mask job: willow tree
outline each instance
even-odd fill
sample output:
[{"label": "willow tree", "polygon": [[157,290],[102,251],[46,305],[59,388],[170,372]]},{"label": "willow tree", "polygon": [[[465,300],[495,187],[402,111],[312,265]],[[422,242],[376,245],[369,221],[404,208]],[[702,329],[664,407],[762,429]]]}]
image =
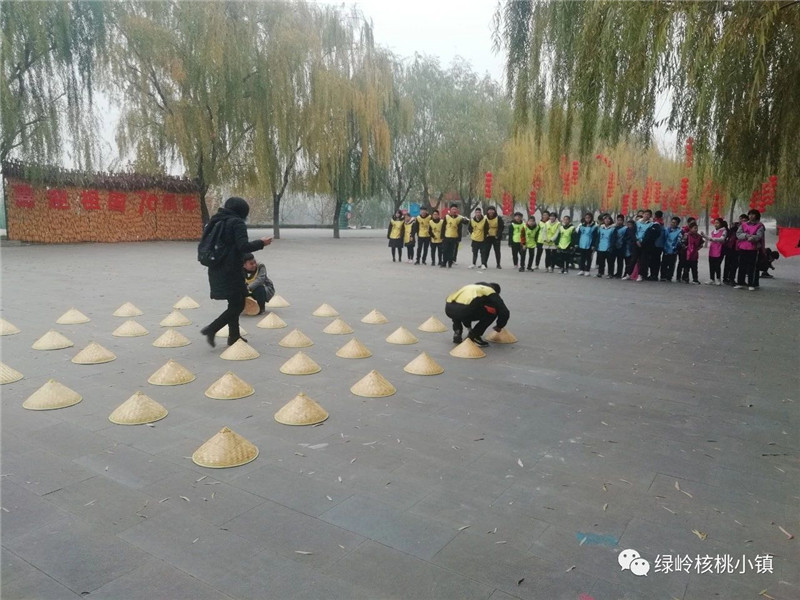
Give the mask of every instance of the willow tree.
[{"label": "willow tree", "polygon": [[[546,131],[562,150],[575,148],[583,156],[590,156],[598,141],[613,145],[631,135],[649,142],[654,125],[665,125],[676,133],[681,145],[686,137],[694,137],[695,168],[746,194],[769,174],[779,175],[777,210],[784,219],[800,217],[800,113],[795,109],[800,103],[800,2],[789,0],[775,2],[683,1],[624,2],[615,0],[564,2],[553,0],[504,0],[495,14],[495,45],[506,52],[508,86],[513,98],[515,124],[519,127],[531,126],[539,137]],[[660,107],[671,101],[671,111],[663,123],[654,123]]]},{"label": "willow tree", "polygon": [[15,157],[46,163],[59,163],[65,158],[63,150],[72,150],[72,160],[79,165],[88,168],[92,166],[96,128],[93,119],[93,89],[98,60],[102,59],[107,37],[107,4],[99,2],[78,2],[49,1],[45,2],[0,2],[0,59],[3,63],[0,78],[0,161]]}]

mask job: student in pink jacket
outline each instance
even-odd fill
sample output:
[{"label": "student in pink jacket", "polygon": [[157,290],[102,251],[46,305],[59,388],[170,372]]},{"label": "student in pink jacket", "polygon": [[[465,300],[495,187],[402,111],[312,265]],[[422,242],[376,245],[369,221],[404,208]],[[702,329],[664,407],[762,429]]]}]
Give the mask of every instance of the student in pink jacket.
[{"label": "student in pink jacket", "polygon": [[748,221],[741,224],[737,233],[737,249],[739,253],[739,267],[737,285],[733,288],[740,289],[747,285],[749,291],[755,291],[759,286],[759,272],[757,268],[757,262],[758,254],[764,245],[764,236],[765,230],[764,226],[760,221],[761,216],[760,211],[753,209],[748,212]]},{"label": "student in pink jacket", "polygon": [[685,282],[689,283],[688,277],[691,270],[692,283],[700,285],[698,273],[699,250],[703,247],[704,241],[702,237],[698,232],[698,226],[695,220],[689,227],[686,237],[686,261]]},{"label": "student in pink jacket", "polygon": [[714,229],[708,237],[701,233],[703,238],[708,244],[709,251],[708,254],[710,278],[706,283],[709,285],[722,285],[721,267],[727,236],[727,224],[722,218],[718,218],[713,221]]}]

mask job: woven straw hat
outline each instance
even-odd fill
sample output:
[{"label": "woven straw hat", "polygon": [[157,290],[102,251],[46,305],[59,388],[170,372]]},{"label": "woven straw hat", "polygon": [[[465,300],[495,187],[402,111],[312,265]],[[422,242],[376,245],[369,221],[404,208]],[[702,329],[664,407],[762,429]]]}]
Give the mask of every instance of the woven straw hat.
[{"label": "woven straw hat", "polygon": [[449,329],[435,316],[432,316],[429,318],[418,327],[418,330],[425,332],[434,333],[438,333],[445,332]]},{"label": "woven straw hat", "polygon": [[284,308],[290,306],[290,303],[281,296],[276,294],[271,298],[269,302],[266,303],[266,306],[272,308]]},{"label": "woven straw hat", "polygon": [[178,310],[174,310],[160,322],[160,326],[165,327],[179,327],[188,325],[192,324],[190,320]]},{"label": "woven straw hat", "polygon": [[286,335],[283,339],[279,341],[279,345],[283,347],[308,347],[313,345],[313,341],[298,329],[294,329],[293,331]]},{"label": "woven straw hat", "polygon": [[225,360],[232,360],[236,361],[243,360],[251,360],[259,357],[260,353],[242,339],[238,339],[235,343],[226,349],[219,357]]},{"label": "woven straw hat", "polygon": [[71,362],[78,364],[100,364],[110,362],[116,359],[116,355],[101,345],[91,341],[89,345],[72,358]]},{"label": "woven straw hat", "polygon": [[200,466],[211,468],[226,468],[239,466],[249,463],[257,457],[259,452],[257,447],[246,439],[232,431],[227,427],[223,427],[219,432],[196,450],[192,455],[193,462]]},{"label": "woven straw hat", "polygon": [[443,373],[444,369],[433,359],[425,352],[423,352],[404,367],[404,371],[412,374],[428,376],[431,375],[437,375]]},{"label": "woven straw hat", "polygon": [[160,385],[164,386],[179,385],[189,383],[197,377],[187,369],[175,361],[170,359],[149,378],[148,382],[154,385]]},{"label": "woven straw hat", "polygon": [[340,315],[330,304],[324,303],[317,308],[312,314],[312,316],[319,317],[326,317],[324,318],[332,317],[336,317]]},{"label": "woven straw hat", "polygon": [[32,346],[33,349],[40,350],[56,350],[74,346],[73,342],[55,330],[50,330],[37,340]]},{"label": "woven straw hat", "polygon": [[277,422],[287,425],[313,425],[325,421],[329,416],[328,412],[315,401],[301,392],[274,414],[274,418]]},{"label": "woven straw hat", "polygon": [[336,352],[336,356],[343,358],[350,358],[357,359],[366,358],[372,356],[372,352],[362,343],[358,340],[354,338],[349,341],[348,343],[343,346]]},{"label": "woven straw hat", "polygon": [[259,314],[260,308],[257,301],[253,297],[249,296],[245,298],[245,305],[242,314],[249,316],[255,316]]},{"label": "woven straw hat", "polygon": [[149,333],[147,329],[134,320],[128,320],[118,327],[111,334],[116,337],[137,337],[146,335]]},{"label": "woven straw hat", "polygon": [[23,402],[23,407],[30,410],[50,410],[68,407],[78,403],[82,400],[81,396],[69,388],[54,380],[50,379]]},{"label": "woven straw hat", "polygon": [[419,340],[407,329],[401,326],[385,339],[388,343],[406,345],[418,343]]},{"label": "woven straw hat", "polygon": [[256,326],[260,328],[273,329],[283,328],[287,327],[286,322],[282,319],[275,313],[271,312],[260,321]]},{"label": "woven straw hat", "polygon": [[365,397],[384,397],[392,395],[396,393],[396,388],[377,371],[373,370],[365,376],[350,388],[351,392],[355,395]]},{"label": "woven straw hat", "polygon": [[300,350],[295,355],[283,364],[279,369],[281,373],[292,375],[308,375],[317,373],[321,371],[321,367],[312,359]]},{"label": "woven straw hat", "polygon": [[[229,329],[227,325],[226,325],[216,333],[216,337],[220,337],[227,338],[229,335]],[[247,335],[247,331],[242,327],[240,325],[240,335]]]},{"label": "woven straw hat", "polygon": [[377,309],[373,309],[371,312],[364,316],[361,320],[362,323],[371,324],[381,324],[388,323],[388,319],[379,311]]},{"label": "woven straw hat", "polygon": [[340,335],[349,334],[353,333],[353,330],[346,322],[339,318],[337,318],[322,330],[323,332],[329,334]]},{"label": "woven straw hat", "polygon": [[113,314],[113,316],[122,317],[132,317],[139,316],[144,314],[141,310],[131,303],[130,302],[126,302],[117,309]]},{"label": "woven straw hat", "polygon": [[224,400],[232,400],[247,397],[254,394],[254,388],[229,370],[220,378],[213,383],[205,392],[206,396],[213,399]]},{"label": "woven straw hat", "polygon": [[498,332],[493,331],[485,338],[489,341],[502,344],[510,344],[515,343],[519,340],[510,332],[505,328]]},{"label": "woven straw hat", "polygon": [[190,344],[191,340],[175,329],[169,328],[151,344],[156,347],[169,348],[182,347]]},{"label": "woven straw hat", "polygon": [[200,305],[194,300],[188,296],[184,296],[174,304],[172,308],[181,310],[186,309],[197,309]]},{"label": "woven straw hat", "polygon": [[3,363],[0,363],[0,385],[12,383],[20,380],[24,377],[23,374]]},{"label": "woven straw hat", "polygon": [[486,355],[480,348],[469,339],[468,338],[450,351],[450,355],[459,358],[476,359],[485,357]]},{"label": "woven straw hat", "polygon": [[115,409],[108,417],[109,421],[121,425],[137,425],[155,422],[167,416],[168,412],[166,408],[140,391],[138,391],[127,400]]},{"label": "woven straw hat", "polygon": [[76,309],[72,308],[66,312],[59,317],[56,321],[57,324],[80,324],[89,322],[90,320],[88,317]]},{"label": "woven straw hat", "polygon": [[0,318],[0,336],[12,335],[20,333],[20,330],[15,326],[9,322],[4,319]]}]

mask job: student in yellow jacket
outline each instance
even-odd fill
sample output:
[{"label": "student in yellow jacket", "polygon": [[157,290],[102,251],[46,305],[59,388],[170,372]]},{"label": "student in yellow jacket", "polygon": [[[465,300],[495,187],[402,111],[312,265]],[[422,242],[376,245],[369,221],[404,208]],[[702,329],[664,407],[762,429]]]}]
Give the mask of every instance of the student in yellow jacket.
[{"label": "student in yellow jacket", "polygon": [[501,270],[501,243],[503,234],[504,222],[503,218],[497,214],[495,206],[488,206],[485,217],[486,223],[486,232],[481,252],[482,256],[482,265],[488,266],[488,258],[491,251],[494,250],[497,268]]},{"label": "student in yellow jacket", "polygon": [[519,212],[515,212],[512,220],[509,226],[508,233],[509,246],[511,247],[512,257],[514,267],[520,267],[519,271],[524,271],[524,236],[523,232],[525,225],[522,219],[523,215]]},{"label": "student in yellow jacket", "polygon": [[501,287],[496,283],[479,282],[474,284],[466,285],[448,296],[446,300],[445,313],[452,320],[454,334],[453,343],[462,343],[463,328],[467,327],[469,339],[479,346],[485,347],[489,345],[481,336],[496,319],[497,323],[494,329],[499,332],[507,323],[511,315],[500,295]]},{"label": "student in yellow jacket", "polygon": [[415,219],[410,216],[407,212],[405,215],[403,231],[403,243],[407,250],[408,259],[407,262],[412,263],[414,258],[415,236],[415,227],[416,223]]},{"label": "student in yellow jacket", "polygon": [[556,245],[561,225],[557,220],[557,215],[554,213],[550,213],[548,222],[540,226],[544,228],[545,233],[543,243],[545,251],[545,266],[547,272],[553,273],[556,265]]},{"label": "student in yellow jacket", "polygon": [[[472,253],[472,263],[469,268],[472,269],[476,268],[479,254],[483,255],[483,248],[486,237],[487,225],[487,221],[483,215],[481,208],[476,208],[474,212],[473,218],[469,220],[468,230],[470,234]],[[483,260],[483,256],[481,256],[482,260],[481,264],[478,268],[484,270],[487,268],[486,264]]]},{"label": "student in yellow jacket", "polygon": [[461,229],[463,225],[469,223],[470,220],[458,214],[458,204],[450,204],[449,211],[444,220],[445,223],[444,228],[445,229],[443,246],[444,252],[444,261],[441,266],[451,268],[455,260],[457,247],[461,237]]},{"label": "student in yellow jacket", "polygon": [[558,233],[557,244],[557,260],[561,270],[561,274],[566,274],[572,261],[573,239],[572,239],[575,228],[572,224],[569,216],[565,215],[562,219],[562,223]]},{"label": "student in yellow jacket", "polygon": [[[523,253],[523,260],[526,251],[528,256],[527,267],[527,271],[533,271],[533,264],[535,251],[539,249],[539,245],[538,241],[541,228],[540,225],[536,223],[535,217],[531,215],[528,220],[523,231],[524,246]],[[520,267],[520,271],[523,271],[523,265],[521,260]]]},{"label": "student in yellow jacket", "polygon": [[[431,266],[439,265],[444,266],[443,246],[444,236],[444,221],[440,218],[440,214],[438,210],[434,210],[431,214],[431,219],[429,223],[431,255]],[[437,252],[438,254],[438,263],[437,260]]]},{"label": "student in yellow jacket", "polygon": [[546,225],[549,221],[550,212],[544,209],[541,213],[541,219],[539,223],[539,231],[537,239],[536,256],[534,270],[539,270],[540,260],[545,248],[544,244],[546,233]]},{"label": "student in yellow jacket", "polygon": [[423,266],[427,264],[427,256],[431,241],[430,222],[432,218],[428,213],[427,207],[421,207],[420,211],[420,215],[415,218],[415,232],[417,239],[417,248],[415,265],[419,265],[421,258]]},{"label": "student in yellow jacket", "polygon": [[[387,234],[388,244],[391,250],[393,262],[402,261],[403,234],[404,232],[404,219],[402,211],[397,210],[391,218],[388,227]],[[397,253],[397,258],[395,258],[395,253]]]}]

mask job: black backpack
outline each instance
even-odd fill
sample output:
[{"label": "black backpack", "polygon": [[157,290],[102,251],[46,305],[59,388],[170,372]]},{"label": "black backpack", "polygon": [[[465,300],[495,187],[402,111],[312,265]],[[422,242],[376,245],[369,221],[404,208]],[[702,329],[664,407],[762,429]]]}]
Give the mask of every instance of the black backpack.
[{"label": "black backpack", "polygon": [[228,247],[225,243],[224,237],[225,223],[222,219],[205,228],[201,239],[198,245],[197,258],[201,265],[208,267],[220,265],[224,260],[228,253]]}]

